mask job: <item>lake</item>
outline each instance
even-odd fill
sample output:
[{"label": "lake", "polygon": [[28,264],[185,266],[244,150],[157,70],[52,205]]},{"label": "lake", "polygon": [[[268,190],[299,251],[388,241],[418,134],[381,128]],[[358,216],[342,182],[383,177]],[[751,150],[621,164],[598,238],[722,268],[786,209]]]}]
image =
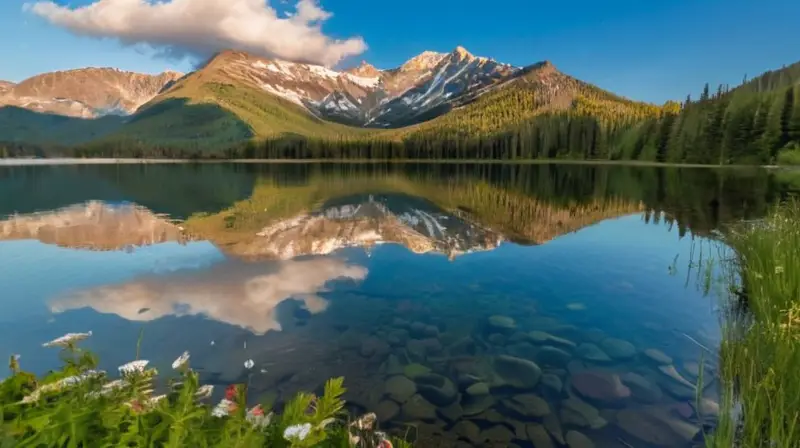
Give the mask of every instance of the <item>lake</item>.
[{"label": "lake", "polygon": [[384,429],[414,438],[419,446],[586,446],[586,437],[599,447],[694,446],[702,441],[702,428],[713,428],[714,419],[695,411],[696,384],[702,367],[704,404],[717,400],[716,353],[720,338],[720,318],[712,290],[709,295],[707,260],[719,255],[718,230],[733,222],[760,218],[776,202],[798,187],[791,173],[751,170],[559,164],[209,164],[0,166],[0,355],[21,354],[21,367],[40,374],[59,366],[58,354],[41,344],[65,333],[93,331],[86,343],[109,373],[135,356],[139,341],[141,356],[167,374],[174,359],[187,349],[204,382],[221,386],[248,381],[252,398],[281,403],[300,390],[319,391],[326,378],[344,375],[351,412],[376,411]]}]

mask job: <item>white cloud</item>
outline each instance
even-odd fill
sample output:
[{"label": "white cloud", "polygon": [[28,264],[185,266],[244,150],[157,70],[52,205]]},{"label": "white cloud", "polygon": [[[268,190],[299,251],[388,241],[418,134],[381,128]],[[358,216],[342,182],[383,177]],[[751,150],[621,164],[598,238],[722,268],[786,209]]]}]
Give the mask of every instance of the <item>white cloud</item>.
[{"label": "white cloud", "polygon": [[125,45],[147,44],[172,57],[192,56],[198,58],[206,57],[218,51],[232,48],[267,57],[314,63],[330,66],[349,56],[360,54],[367,48],[362,38],[333,39],[322,32],[321,24],[333,15],[318,5],[316,0],[299,0],[295,6],[295,12],[288,17],[279,17],[277,11],[264,0],[97,0],[88,5],[79,7],[61,6],[52,1],[40,1],[25,5],[24,9],[39,15],[53,24],[67,29],[76,34],[99,38],[115,38]]},{"label": "white cloud", "polygon": [[208,269],[167,276],[156,276],[138,279],[128,283],[105,286],[69,293],[51,302],[51,311],[58,313],[74,309],[91,308],[101,313],[112,313],[130,321],[151,321],[167,316],[203,315],[211,319],[246,328],[257,334],[263,334],[271,330],[281,331],[281,327],[276,314],[276,307],[285,300],[294,299],[301,301],[310,313],[320,313],[328,307],[328,301],[317,294],[326,291],[326,283],[336,279],[363,280],[367,274],[366,268],[332,258],[320,258],[301,261],[286,261],[266,263],[247,263],[231,259]]}]

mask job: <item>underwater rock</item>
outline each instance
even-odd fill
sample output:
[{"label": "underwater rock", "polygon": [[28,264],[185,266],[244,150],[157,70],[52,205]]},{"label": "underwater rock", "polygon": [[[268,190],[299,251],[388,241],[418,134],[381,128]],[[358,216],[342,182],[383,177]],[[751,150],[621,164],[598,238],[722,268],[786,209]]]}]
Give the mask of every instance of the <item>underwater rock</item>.
[{"label": "underwater rock", "polygon": [[494,409],[487,409],[487,410],[477,415],[469,416],[470,419],[477,420],[483,420],[490,423],[503,423],[508,421],[508,418]]},{"label": "underwater rock", "polygon": [[410,336],[417,338],[422,338],[426,337],[427,325],[421,322],[412,322],[409,326]]},{"label": "underwater rock", "polygon": [[598,344],[603,340],[607,338],[607,336],[605,332],[597,328],[591,328],[583,331],[583,340],[593,343]]},{"label": "underwater rock", "polygon": [[577,302],[573,302],[566,305],[566,309],[573,311],[582,311],[587,309],[586,305],[582,303]]},{"label": "underwater rock", "polygon": [[622,360],[633,358],[636,355],[637,351],[635,346],[629,342],[621,339],[613,338],[606,338],[601,343],[601,349],[612,358]]},{"label": "underwater rock", "polygon": [[544,346],[537,352],[536,359],[537,363],[547,366],[560,367],[565,367],[572,358],[571,354],[558,348],[550,346]]},{"label": "underwater rock", "polygon": [[529,341],[530,339],[529,335],[523,332],[519,331],[517,331],[508,337],[508,343],[512,343],[525,342]]},{"label": "underwater rock", "polygon": [[559,337],[543,331],[531,331],[528,335],[533,342],[542,344],[545,343],[551,343],[564,346],[570,348],[575,348],[577,344],[567,339]]},{"label": "underwater rock", "polygon": [[593,442],[585,435],[580,432],[573,430],[567,432],[566,437],[566,441],[569,448],[594,448],[595,446]]},{"label": "underwater rock", "polygon": [[431,372],[431,369],[423,365],[416,363],[411,363],[413,364],[406,365],[403,370],[405,376],[413,380],[418,376],[427,374]]},{"label": "underwater rock", "polygon": [[423,330],[423,334],[428,338],[437,338],[439,335],[439,328],[433,325],[426,325],[424,329]]},{"label": "underwater rock", "polygon": [[546,373],[542,375],[541,380],[540,380],[543,386],[549,390],[551,390],[557,394],[560,394],[563,388],[563,383],[559,376],[552,373]]},{"label": "underwater rock", "polygon": [[632,396],[635,400],[646,403],[657,403],[662,399],[663,395],[662,391],[658,386],[641,375],[632,372],[628,372],[620,376],[621,381],[630,389]]},{"label": "underwater rock", "polygon": [[494,315],[488,318],[488,322],[489,326],[494,329],[507,332],[516,328],[516,323],[513,318],[505,316],[499,315]]},{"label": "underwater rock", "polygon": [[478,376],[470,374],[462,373],[458,375],[456,382],[460,390],[468,391],[469,387],[475,384],[482,382],[482,378]]},{"label": "underwater rock", "polygon": [[490,390],[489,387],[486,383],[481,382],[470,385],[466,390],[466,393],[473,396],[490,394]]},{"label": "underwater rock", "polygon": [[352,328],[350,328],[340,334],[337,341],[338,345],[343,349],[353,349],[360,348],[362,341],[366,335]]},{"label": "underwater rock", "polygon": [[680,384],[687,387],[692,389],[696,389],[696,385],[694,383],[690,382],[678,373],[674,366],[670,365],[663,365],[658,367],[659,371]]},{"label": "underwater rock", "polygon": [[454,425],[453,430],[458,436],[469,441],[476,445],[483,441],[480,438],[480,429],[475,423],[468,420],[461,420]]},{"label": "underwater rock", "polygon": [[461,406],[458,402],[454,402],[447,406],[438,409],[439,414],[447,421],[451,423],[455,422],[461,419],[464,414],[463,408]]},{"label": "underwater rock", "polygon": [[544,417],[543,422],[544,427],[553,439],[561,445],[565,445],[566,443],[564,436],[563,431],[561,424],[557,415],[552,413]]},{"label": "underwater rock", "polygon": [[391,420],[397,416],[400,411],[400,407],[395,401],[389,400],[384,400],[379,403],[375,409],[375,413],[377,417],[379,422],[385,422]]},{"label": "underwater rock", "polygon": [[379,357],[386,356],[390,350],[390,346],[383,340],[379,339],[375,337],[368,337],[363,340],[360,351],[361,355],[368,358],[374,356]]},{"label": "underwater rock", "polygon": [[407,342],[409,338],[409,334],[407,330],[403,329],[394,329],[388,333],[387,338],[387,343],[395,347],[402,346]]},{"label": "underwater rock", "polygon": [[663,365],[671,364],[673,359],[661,351],[657,349],[653,348],[648,348],[643,352],[646,357],[658,364]]},{"label": "underwater rock", "polygon": [[494,345],[501,346],[505,345],[506,341],[506,338],[502,335],[498,333],[493,333],[488,337],[488,341]]},{"label": "underwater rock", "polygon": [[550,413],[550,406],[545,400],[538,396],[533,394],[523,394],[514,396],[509,400],[502,400],[503,405],[526,417],[542,417]]},{"label": "underwater rock", "polygon": [[433,373],[429,373],[415,376],[414,381],[417,385],[417,392],[427,400],[437,406],[446,406],[457,400],[458,396],[458,391],[454,383],[449,379],[441,375]]},{"label": "underwater rock", "polygon": [[480,414],[493,406],[497,401],[490,395],[479,395],[477,396],[463,396],[461,403],[465,416],[472,416]]},{"label": "underwater rock", "polygon": [[588,369],[588,366],[582,361],[574,359],[567,364],[567,370],[571,375],[575,375]]},{"label": "underwater rock", "polygon": [[506,426],[502,425],[497,425],[485,430],[480,433],[480,439],[483,441],[502,443],[505,447],[512,440],[514,439],[514,435]]},{"label": "underwater rock", "polygon": [[671,416],[668,411],[655,408],[634,409],[630,408],[619,411],[616,418],[616,425],[630,435],[650,444],[663,447],[683,446],[692,440],[701,429],[684,421]]},{"label": "underwater rock", "polygon": [[694,404],[696,412],[703,418],[711,418],[716,419],[719,415],[720,411],[720,407],[717,401],[707,398],[702,398],[699,400],[699,404]]},{"label": "underwater rock", "polygon": [[586,360],[599,363],[603,363],[610,362],[611,358],[602,350],[596,345],[592,343],[583,343],[578,346],[576,350],[576,354],[580,357]]},{"label": "underwater rock", "polygon": [[574,390],[583,397],[608,405],[617,406],[625,402],[625,400],[631,396],[631,390],[626,386],[622,382],[617,374],[593,370],[588,370],[574,375],[571,379],[571,383]]},{"label": "underwater rock", "polygon": [[520,342],[506,347],[507,354],[515,357],[530,360],[535,360],[538,353],[539,349],[531,344],[526,342]]},{"label": "underwater rock", "polygon": [[[573,417],[572,423],[582,426],[588,426],[594,429],[598,429],[603,427],[608,423],[600,415],[599,410],[591,405],[575,397],[569,397],[561,402],[562,406],[561,407],[562,411],[571,411],[581,418],[576,421]],[[564,423],[568,423],[568,419],[562,412],[561,419]]]},{"label": "underwater rock", "polygon": [[416,339],[410,339],[407,341],[406,348],[407,352],[411,360],[418,362],[424,361],[426,357],[427,351],[426,345],[422,340]]},{"label": "underwater rock", "polygon": [[690,361],[685,361],[682,366],[684,371],[695,380],[699,377],[700,373],[700,364],[696,362]]},{"label": "underwater rock", "polygon": [[532,423],[525,426],[528,439],[530,440],[535,448],[555,448],[553,441],[544,426]]},{"label": "underwater rock", "polygon": [[664,376],[660,376],[658,379],[658,383],[661,389],[677,399],[686,400],[692,400],[696,395],[696,389],[693,387],[689,387],[683,384],[678,383],[671,378]]},{"label": "underwater rock", "polygon": [[412,396],[416,393],[417,389],[416,384],[405,376],[397,375],[389,378],[385,383],[384,390],[387,395],[399,403],[404,403]]},{"label": "underwater rock", "polygon": [[402,405],[401,412],[403,418],[407,420],[432,420],[436,418],[436,407],[421,396],[417,394],[411,397],[406,403]]},{"label": "underwater rock", "polygon": [[395,317],[392,322],[392,326],[399,328],[405,329],[409,327],[410,323],[406,320],[398,317]]},{"label": "underwater rock", "polygon": [[404,368],[398,357],[394,354],[390,354],[387,359],[385,363],[385,373],[387,376],[398,375],[403,374]]},{"label": "underwater rock", "polygon": [[541,378],[542,372],[538,365],[534,362],[519,358],[503,355],[499,355],[494,358],[493,367],[495,378],[492,386],[507,386],[524,389],[529,389],[535,387]]}]

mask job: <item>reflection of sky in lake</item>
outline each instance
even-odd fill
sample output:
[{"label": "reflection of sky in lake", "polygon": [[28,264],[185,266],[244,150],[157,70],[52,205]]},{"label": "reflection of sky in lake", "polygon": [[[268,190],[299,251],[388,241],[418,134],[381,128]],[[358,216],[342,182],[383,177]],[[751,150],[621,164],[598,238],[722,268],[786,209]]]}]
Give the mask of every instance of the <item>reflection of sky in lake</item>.
[{"label": "reflection of sky in lake", "polygon": [[[360,250],[343,250],[331,257],[277,262],[251,263],[227,259],[209,242],[165,243],[137,249],[131,253],[72,250],[30,241],[0,242],[0,271],[3,287],[0,303],[0,354],[22,353],[25,367],[39,371],[57,366],[55,353],[41,348],[40,343],[67,332],[94,330],[88,346],[97,351],[107,369],[132,357],[140,329],[144,328],[143,353],[156,361],[166,362],[186,348],[196,353],[213,352],[224,359],[227,344],[236,344],[252,330],[256,334],[291,323],[292,312],[281,314],[278,305],[290,297],[299,298],[314,315],[309,319],[323,319],[329,305],[336,306],[339,295],[353,292],[386,300],[456,300],[465,315],[470,314],[470,302],[480,295],[496,296],[496,314],[504,314],[513,301],[535,300],[539,309],[581,327],[595,327],[632,341],[646,336],[628,333],[634,324],[648,323],[670,331],[713,336],[717,329],[710,301],[685,281],[692,241],[689,236],[679,240],[676,228],[669,232],[665,225],[645,224],[639,214],[603,222],[536,247],[505,244],[494,250],[465,255],[450,261],[441,254],[416,255],[399,245],[376,246],[369,258]],[[584,303],[585,312],[566,311],[567,303]],[[328,281],[341,277],[366,280],[358,284]],[[677,276],[667,272],[678,254]],[[50,313],[51,305],[60,313]],[[290,324],[284,331],[295,331]]]}]

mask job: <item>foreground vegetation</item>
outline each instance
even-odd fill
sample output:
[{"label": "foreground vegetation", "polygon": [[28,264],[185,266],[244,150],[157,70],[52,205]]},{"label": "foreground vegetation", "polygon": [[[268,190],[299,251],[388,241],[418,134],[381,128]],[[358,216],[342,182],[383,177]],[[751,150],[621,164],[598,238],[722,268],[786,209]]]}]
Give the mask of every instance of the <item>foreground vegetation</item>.
[{"label": "foreground vegetation", "polygon": [[797,375],[800,370],[800,259],[800,202],[795,201],[779,208],[763,221],[738,227],[729,232],[727,242],[735,252],[735,256],[727,261],[727,272],[733,285],[741,282],[742,288],[736,291],[727,311],[723,342],[720,351],[724,411],[720,424],[708,443],[712,448],[751,447],[787,448],[800,446],[800,382]]},{"label": "foreground vegetation", "polygon": [[[214,394],[213,386],[200,384],[198,373],[190,368],[188,352],[182,355],[172,364],[178,375],[163,384],[158,382],[158,372],[144,360],[136,360],[119,367],[120,378],[111,381],[103,371],[96,370],[97,360],[92,354],[77,347],[77,343],[92,333],[72,333],[47,343],[45,347],[61,347],[62,369],[39,378],[20,369],[19,356],[13,356],[10,361],[11,376],[0,383],[0,446],[29,447],[127,446],[136,447],[162,446],[167,447],[374,447],[410,446],[401,441],[390,442],[387,435],[377,430],[375,414],[367,414],[352,422],[347,422],[342,396],[345,391],[342,378],[331,379],[325,384],[322,396],[302,392],[285,404],[280,415],[270,410],[271,403],[263,403],[247,408],[247,384],[230,385],[225,391],[224,396],[214,407],[208,404]],[[253,360],[247,360],[243,367],[253,368]]]}]

